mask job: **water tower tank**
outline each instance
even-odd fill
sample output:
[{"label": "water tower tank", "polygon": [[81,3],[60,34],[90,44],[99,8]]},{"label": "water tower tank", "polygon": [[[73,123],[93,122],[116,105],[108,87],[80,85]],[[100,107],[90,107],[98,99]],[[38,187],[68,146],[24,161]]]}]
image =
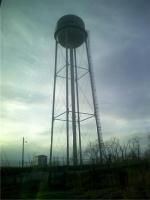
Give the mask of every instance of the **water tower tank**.
[{"label": "water tower tank", "polygon": [[83,20],[79,17],[74,15],[65,15],[58,20],[55,33],[54,36],[58,43],[59,42],[63,47],[68,48],[76,48],[78,47],[86,40],[87,34]]}]

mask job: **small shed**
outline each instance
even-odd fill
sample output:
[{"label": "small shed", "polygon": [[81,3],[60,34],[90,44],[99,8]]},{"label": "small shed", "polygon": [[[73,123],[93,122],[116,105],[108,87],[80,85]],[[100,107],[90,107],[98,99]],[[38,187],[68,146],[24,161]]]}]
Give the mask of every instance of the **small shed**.
[{"label": "small shed", "polygon": [[47,166],[47,156],[45,155],[37,155],[39,156],[35,156],[33,160],[33,164],[34,166],[45,167]]}]

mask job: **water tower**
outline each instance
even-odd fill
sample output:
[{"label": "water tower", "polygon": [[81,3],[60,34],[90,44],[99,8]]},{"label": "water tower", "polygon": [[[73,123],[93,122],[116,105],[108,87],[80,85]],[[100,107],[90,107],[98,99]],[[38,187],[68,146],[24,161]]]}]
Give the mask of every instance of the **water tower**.
[{"label": "water tower", "polygon": [[[52,113],[51,132],[50,155],[50,165],[54,164],[53,163],[53,157],[54,151],[53,147],[55,134],[59,134],[55,142],[56,143],[61,142],[61,137],[63,137],[63,133],[61,129],[55,133],[55,121],[60,121],[65,123],[65,132],[66,144],[65,148],[61,148],[61,152],[63,151],[66,156],[66,164],[69,165],[70,163],[70,158],[72,158],[72,164],[75,165],[81,164],[84,162],[83,155],[83,147],[84,142],[82,139],[82,130],[81,126],[82,122],[93,118],[95,122],[95,126],[96,138],[98,144],[99,152],[99,159],[102,159],[102,141],[101,128],[99,119],[98,114],[98,108],[96,100],[96,94],[91,63],[89,47],[89,38],[88,33],[85,29],[85,25],[83,21],[80,17],[73,15],[65,15],[58,20],[55,31],[54,36],[56,42],[55,51],[55,60],[54,81],[53,96]],[[81,111],[82,106],[82,102],[80,102],[79,81],[88,74],[90,80],[86,82],[90,84],[90,86],[88,89],[91,93],[92,102],[93,110],[91,113]],[[63,93],[65,100],[62,106],[64,106],[64,110],[60,113],[56,113],[56,106],[63,103],[60,101],[56,103],[56,97],[57,79],[59,78],[63,78],[65,82],[65,92]],[[86,58],[87,62],[87,66],[82,67],[77,64],[79,55],[77,53],[83,44],[85,48],[85,53]],[[58,60],[60,56],[57,51],[61,48],[65,52],[64,56],[65,60],[65,64],[61,67],[58,67]],[[84,73],[80,74],[79,70],[85,70]],[[89,137],[92,137],[94,131],[92,131]],[[63,76],[59,74],[64,70]],[[84,118],[80,117],[84,115]]]}]

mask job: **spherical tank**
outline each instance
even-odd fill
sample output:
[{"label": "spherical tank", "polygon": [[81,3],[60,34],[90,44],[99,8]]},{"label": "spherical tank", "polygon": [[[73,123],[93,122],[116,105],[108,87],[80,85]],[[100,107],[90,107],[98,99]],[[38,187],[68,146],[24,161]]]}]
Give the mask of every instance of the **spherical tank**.
[{"label": "spherical tank", "polygon": [[61,44],[63,47],[68,48],[76,48],[78,47],[86,40],[87,34],[83,20],[79,17],[74,15],[66,15],[62,17],[58,20],[56,27],[56,30],[54,36],[57,42]]}]

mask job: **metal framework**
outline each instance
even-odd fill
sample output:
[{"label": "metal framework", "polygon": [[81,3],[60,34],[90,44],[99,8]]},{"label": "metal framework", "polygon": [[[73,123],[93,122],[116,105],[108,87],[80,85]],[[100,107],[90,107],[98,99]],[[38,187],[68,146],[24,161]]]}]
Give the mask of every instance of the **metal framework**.
[{"label": "metal framework", "polygon": [[[82,151],[81,130],[81,124],[82,122],[91,118],[95,118],[97,131],[97,135],[99,148],[100,159],[102,162],[102,141],[101,128],[100,121],[98,115],[98,108],[96,98],[96,92],[93,75],[90,54],[89,43],[88,36],[85,42],[87,59],[88,63],[88,68],[77,66],[76,49],[74,48],[66,48],[66,64],[63,66],[58,70],[57,69],[58,46],[58,42],[56,40],[55,53],[55,63],[54,78],[53,99],[52,110],[51,133],[50,156],[50,165],[52,165],[53,142],[54,124],[55,121],[57,120],[66,122],[66,138],[67,142],[66,153],[66,160],[68,166],[69,164],[69,154],[70,156],[69,147],[69,124],[72,124],[73,142],[73,165],[78,165],[78,164],[82,165],[83,161]],[[92,113],[80,112],[80,107],[79,103],[80,99],[79,94],[79,90],[78,81],[87,75],[89,73],[92,95],[94,112]],[[56,86],[56,82],[57,78],[61,78],[66,79],[66,110],[63,112],[56,115],[55,114],[55,102]],[[86,71],[83,74],[79,76],[78,71],[79,67],[80,68]],[[64,68],[65,70],[65,76],[60,75],[60,73]],[[71,105],[71,109],[69,111],[69,102],[70,100]],[[69,113],[71,112],[72,116],[69,120]],[[78,157],[77,150],[79,150],[79,159]],[[69,93],[70,95],[71,93],[71,97],[69,100]],[[79,141],[77,141],[77,135],[78,133],[78,137]],[[81,115],[85,117],[81,119]],[[70,93],[69,92],[69,84],[70,86]],[[70,78],[69,76],[70,73]],[[78,148],[77,146],[78,143]]]}]

